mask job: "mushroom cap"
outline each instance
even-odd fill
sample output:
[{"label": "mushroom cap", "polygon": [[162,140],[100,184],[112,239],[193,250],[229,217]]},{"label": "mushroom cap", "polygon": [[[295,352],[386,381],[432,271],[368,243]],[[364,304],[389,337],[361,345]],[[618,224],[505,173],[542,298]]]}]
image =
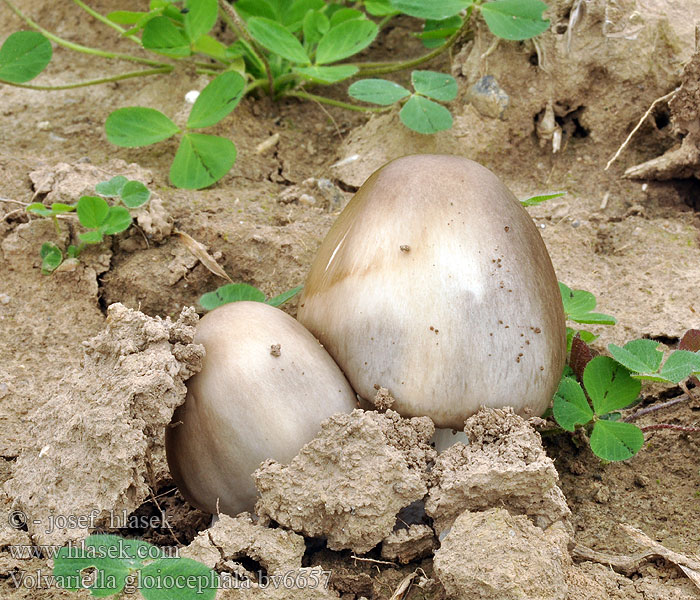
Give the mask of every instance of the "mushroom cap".
[{"label": "mushroom cap", "polygon": [[[321,345],[299,322],[280,310],[263,303],[253,302],[236,302],[219,307],[203,317],[197,326],[194,342],[204,346],[206,353],[201,371],[188,380],[187,401],[176,410],[171,424],[166,431],[166,453],[172,476],[183,495],[194,506],[211,513],[223,512],[231,515],[252,510],[256,499],[256,491],[251,475],[266,458],[288,463],[320,430],[321,421],[339,412],[351,412],[356,406],[356,397],[341,371]],[[278,352],[271,347],[279,344]]]},{"label": "mushroom cap", "polygon": [[483,406],[492,407],[512,406],[520,415],[539,415],[546,410],[557,387],[566,358],[565,321],[559,287],[547,250],[533,221],[517,199],[492,172],[472,160],[448,155],[413,155],[393,160],[370,176],[342,212],[320,247],[301,297],[298,318],[323,344],[361,397],[372,399],[376,384],[388,388],[395,399],[392,409],[407,417],[428,415],[438,427],[463,428],[465,419]]}]

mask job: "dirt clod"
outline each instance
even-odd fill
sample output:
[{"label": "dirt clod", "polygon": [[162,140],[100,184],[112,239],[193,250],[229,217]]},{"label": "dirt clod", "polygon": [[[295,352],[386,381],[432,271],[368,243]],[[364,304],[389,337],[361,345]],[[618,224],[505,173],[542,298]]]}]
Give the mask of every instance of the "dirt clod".
[{"label": "dirt clod", "polygon": [[256,506],[256,512],[262,517],[269,517],[285,527],[312,537],[327,537],[329,548],[336,550],[348,548],[359,554],[369,551],[392,532],[398,511],[412,502],[423,498],[427,491],[425,469],[436,453],[427,445],[435,429],[428,418],[403,419],[393,411],[380,414],[357,409],[350,414],[338,414],[325,421],[319,435],[302,449],[289,465],[283,465],[271,460],[264,463],[253,475],[261,497]]},{"label": "dirt clod", "polygon": [[391,561],[395,560],[402,564],[406,564],[413,561],[429,556],[436,546],[436,540],[434,532],[428,525],[418,524],[412,524],[407,528],[397,529],[384,539],[382,543],[381,555],[383,559]]},{"label": "dirt clod", "polygon": [[[203,349],[192,343],[197,316],[193,309],[184,309],[178,320],[152,318],[117,304],[110,306],[105,330],[84,344],[83,367],[66,373],[60,391],[31,417],[33,447],[25,449],[15,464],[12,478],[3,486],[16,507],[27,515],[29,532],[39,543],[62,543],[85,538],[90,530],[109,520],[111,515],[132,512],[154,489],[170,477],[164,451],[164,432],[175,408],[184,401],[186,393],[184,381],[200,368]],[[73,523],[54,520],[57,515],[84,519]]]},{"label": "dirt clod", "polygon": [[570,562],[567,548],[568,536],[561,527],[554,527],[546,532],[535,526],[525,516],[513,516],[503,508],[496,508],[483,512],[465,512],[456,519],[449,533],[442,541],[441,548],[435,553],[434,564],[435,571],[451,600],[472,600],[476,598],[494,600],[565,600],[567,596],[567,587],[565,579],[565,568]]},{"label": "dirt clod", "polygon": [[153,178],[150,172],[135,164],[128,164],[120,159],[114,159],[103,167],[98,167],[88,162],[77,161],[72,164],[62,162],[39,168],[29,173],[29,177],[34,187],[35,197],[41,198],[48,206],[55,201],[73,205],[81,195],[95,195],[95,185],[101,182],[109,180],[113,176],[122,175],[132,179],[139,180],[147,185],[152,182]]},{"label": "dirt clod", "polygon": [[[154,195],[146,205],[132,212],[136,218],[136,222],[139,227],[148,240],[155,242],[161,242],[171,234],[173,230],[173,219],[164,208],[162,200]],[[131,239],[140,235],[130,231]]]},{"label": "dirt clod", "polygon": [[254,523],[250,515],[246,513],[242,513],[234,518],[224,514],[219,514],[219,520],[210,528],[201,532],[188,547],[182,550],[181,555],[202,562],[212,568],[222,561],[233,561],[245,557],[256,562],[270,574],[301,568],[305,548],[304,539],[295,533],[281,529],[271,529]]},{"label": "dirt clod", "polygon": [[372,400],[372,404],[380,411],[389,409],[394,404],[395,400],[388,389],[375,384],[376,394]]},{"label": "dirt clod", "polygon": [[464,430],[470,441],[469,445],[458,442],[439,455],[431,474],[434,479],[426,503],[426,512],[434,519],[435,529],[439,533],[448,529],[456,517],[465,510],[476,511],[502,505],[514,514],[530,515],[540,527],[545,528],[570,514],[565,498],[556,484],[558,475],[551,458],[546,455],[539,435],[530,424],[509,409],[484,409],[468,419]]},{"label": "dirt clod", "polygon": [[279,195],[278,201],[282,204],[298,203],[303,205],[312,206],[330,211],[336,211],[343,208],[350,198],[350,194],[344,192],[333,183],[330,179],[324,178],[309,178],[296,185],[290,186]]}]

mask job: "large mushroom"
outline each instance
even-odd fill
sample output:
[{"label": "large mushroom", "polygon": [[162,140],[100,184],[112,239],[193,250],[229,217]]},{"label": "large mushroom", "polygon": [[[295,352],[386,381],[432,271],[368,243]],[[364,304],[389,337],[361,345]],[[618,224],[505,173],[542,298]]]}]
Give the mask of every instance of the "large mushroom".
[{"label": "large mushroom", "polygon": [[232,515],[253,509],[257,495],[251,475],[263,460],[270,458],[286,463],[319,432],[321,421],[338,412],[351,412],[356,406],[356,397],[339,368],[314,337],[298,322],[280,310],[259,302],[237,302],[222,306],[204,316],[198,324],[194,341],[204,346],[206,353],[201,371],[187,381],[188,391],[185,403],[176,410],[166,434],[166,454],[173,479],[185,498],[196,507],[211,513],[223,512]]},{"label": "large mushroom", "polygon": [[375,172],[353,197],[325,238],[314,261],[301,299],[298,319],[325,345],[360,396],[370,400],[378,385],[387,388],[396,401],[392,407],[405,417],[427,415],[440,427],[462,429],[465,419],[483,407],[513,406],[520,415],[539,415],[549,406],[566,361],[565,322],[559,288],[549,255],[533,221],[515,197],[491,171],[469,159],[443,155],[416,155],[396,159]]}]

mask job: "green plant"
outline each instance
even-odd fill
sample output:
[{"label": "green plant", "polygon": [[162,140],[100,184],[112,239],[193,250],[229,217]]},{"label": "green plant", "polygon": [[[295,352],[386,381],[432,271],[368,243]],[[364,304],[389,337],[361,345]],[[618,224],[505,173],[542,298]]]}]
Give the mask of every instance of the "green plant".
[{"label": "green plant", "polygon": [[246,284],[238,283],[240,284],[227,284],[218,288],[217,290],[203,294],[200,298],[199,303],[206,310],[210,310],[231,302],[246,301],[262,302],[272,306],[277,307],[288,301],[300,291],[304,286],[298,286],[270,299],[266,299],[265,294],[261,291],[253,286]]},{"label": "green plant", "polygon": [[[383,111],[401,103],[400,119],[406,126],[425,135],[451,127],[453,117],[443,103],[455,99],[458,85],[450,75],[414,69],[448,50],[469,27],[472,14],[480,12],[493,35],[509,40],[524,40],[544,32],[550,23],[541,17],[546,5],[540,0],[447,0],[439,3],[419,0],[366,0],[352,3],[352,7],[324,0],[238,0],[232,4],[224,0],[150,0],[148,11],[115,11],[103,16],[80,0],[72,0],[93,18],[154,55],[155,59],[124,53],[109,52],[70,42],[46,30],[19,10],[11,0],[3,0],[33,31],[11,33],[0,49],[0,83],[45,90],[70,88],[117,81],[129,78],[173,73],[185,61],[199,73],[213,77],[193,105],[184,130],[155,108],[126,107],[113,112],[105,122],[108,141],[123,147],[146,146],[182,134],[170,172],[171,183],[179,187],[197,189],[211,185],[227,173],[236,160],[236,147],[230,139],[195,131],[219,124],[248,93],[266,92],[275,98],[296,97],[359,111]],[[50,63],[52,42],[90,55],[130,62],[147,67],[117,75],[56,86],[39,86],[27,84]],[[373,42],[382,27],[400,13],[423,20],[422,31],[415,33],[430,51],[416,59],[384,62],[347,62]],[[411,70],[412,92],[400,85],[374,78],[359,80],[350,89],[351,98],[380,105],[372,107],[340,101],[309,92],[311,87],[332,85],[357,76],[372,76]],[[226,46],[211,34],[219,17],[238,39]]]},{"label": "green plant", "polygon": [[[680,385],[689,397],[689,390],[683,381],[700,374],[700,330],[690,330],[682,339],[679,349],[671,352],[665,362],[658,342],[647,339],[634,340],[621,347],[614,344],[607,346],[613,357],[595,356],[582,334],[590,339],[590,332],[567,331],[569,338],[570,358],[553,400],[553,417],[562,429],[572,432],[581,425],[590,435],[590,446],[595,455],[607,461],[625,460],[635,455],[644,443],[644,432],[655,429],[668,428],[699,432],[700,429],[663,424],[656,424],[640,428],[629,422],[652,410],[643,409],[621,421],[620,411],[637,403],[643,380]],[[572,290],[560,282],[560,288],[567,318],[582,323],[615,324],[616,320],[611,316],[594,312],[596,301],[592,293],[581,290]]]},{"label": "green plant", "polygon": [[363,79],[352,84],[347,91],[351,97],[363,101],[386,106],[401,102],[407,98],[399,113],[400,120],[409,128],[419,133],[428,134],[452,128],[452,116],[449,110],[435,101],[449,102],[457,97],[457,81],[449,75],[431,71],[414,71],[410,74],[414,93],[393,82],[381,79]]},{"label": "green plant", "polygon": [[[549,21],[542,19],[542,13],[547,5],[539,0],[498,0],[491,2],[482,2],[478,0],[450,0],[442,2],[424,2],[420,0],[389,0],[377,3],[386,10],[395,9],[408,15],[425,20],[423,32],[418,35],[428,48],[440,48],[453,42],[470,18],[474,9],[480,11],[491,33],[500,38],[511,40],[522,40],[531,38],[544,32],[549,27]],[[383,106],[389,106],[399,103],[403,105],[399,114],[402,123],[412,130],[429,135],[452,127],[452,117],[448,109],[436,102],[450,102],[457,97],[457,84],[454,78],[445,74],[428,71],[412,71],[411,78],[413,93],[397,83],[381,79],[363,79],[352,84],[348,90],[349,95],[358,100]],[[375,73],[386,72],[380,68]],[[465,18],[460,16],[465,11]],[[381,12],[388,15],[393,13]]]},{"label": "green plant", "polygon": [[80,545],[61,548],[54,559],[53,577],[58,586],[69,591],[89,589],[92,596],[105,597],[120,593],[132,594],[137,588],[145,600],[164,600],[171,597],[180,600],[210,600],[215,597],[219,581],[219,575],[207,566],[194,560],[177,556],[171,557],[162,549],[140,540],[122,538],[115,535],[90,535]]},{"label": "green plant", "polygon": [[[77,258],[87,245],[101,243],[106,235],[115,235],[128,229],[133,221],[128,209],[141,207],[150,199],[150,191],[139,181],[129,181],[126,177],[117,176],[108,181],[97,184],[96,190],[101,196],[118,198],[125,206],[110,206],[104,198],[97,196],[82,196],[76,205],[53,203],[50,208],[39,202],[32,203],[26,207],[27,212],[52,219],[57,233],[61,233],[58,217],[67,213],[76,212],[80,223],[87,231],[79,234],[80,243],[76,246],[71,243],[66,250],[66,255],[70,258]],[[43,242],[40,252],[43,274],[50,274],[64,261],[63,253],[57,245],[51,242]]]},{"label": "green plant", "polygon": [[540,195],[533,196],[526,199],[520,201],[524,207],[534,206],[549,200],[558,198],[566,195],[566,192],[557,192],[555,193]]},{"label": "green plant", "polygon": [[673,351],[662,365],[664,353],[658,350],[659,342],[648,339],[637,339],[629,342],[622,347],[610,343],[608,349],[615,360],[628,369],[634,379],[661,382],[669,384],[678,384],[693,375],[700,373],[700,354],[689,350],[681,349]]},{"label": "green plant", "polygon": [[619,422],[620,410],[635,402],[641,389],[641,383],[632,378],[628,370],[611,358],[598,355],[587,364],[583,373],[583,388],[575,378],[568,376],[563,377],[554,398],[553,413],[558,424],[565,430],[573,432],[577,425],[582,425],[591,430],[590,439],[591,448],[596,455],[605,460],[615,461],[628,459],[638,452],[645,440],[641,429],[631,423]]},{"label": "green plant", "polygon": [[[213,79],[201,92],[194,104],[187,121],[187,126],[181,140],[170,170],[170,181],[179,188],[197,189],[209,186],[225,175],[234,164],[237,152],[234,144],[229,139],[218,136],[192,132],[191,130],[209,127],[219,122],[234,109],[241,99],[245,85],[243,77],[236,72],[226,72]],[[182,131],[168,117],[156,109],[141,107],[128,107],[113,111],[106,120],[105,127],[108,140],[116,145],[126,147],[138,147],[150,145],[169,138]]]},{"label": "green plant", "polygon": [[28,205],[25,209],[30,213],[45,217],[51,218],[54,224],[57,234],[61,233],[58,217],[63,214],[75,211],[77,205],[70,205],[62,203],[53,203],[49,209],[42,203],[35,202]]},{"label": "green plant", "polygon": [[[559,284],[563,302],[565,315],[568,320],[581,324],[615,325],[617,321],[615,317],[602,313],[594,312],[597,304],[595,296],[591,293],[584,290],[573,290],[561,282]],[[595,340],[598,336],[587,330],[577,330],[567,326],[567,351],[571,350],[573,338],[577,333],[584,342],[589,343]]]}]

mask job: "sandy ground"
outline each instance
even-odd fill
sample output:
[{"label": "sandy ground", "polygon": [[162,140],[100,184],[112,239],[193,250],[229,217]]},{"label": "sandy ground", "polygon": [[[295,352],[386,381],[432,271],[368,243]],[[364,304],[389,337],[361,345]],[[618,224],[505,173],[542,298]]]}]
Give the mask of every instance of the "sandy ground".
[{"label": "sandy ground", "polygon": [[[618,1],[551,2],[552,28],[538,43],[502,43],[487,53],[490,42],[483,30],[429,66],[452,71],[460,83],[453,129],[428,138],[404,129],[394,113],[371,118],[309,103],[248,98],[214,130],[235,140],[240,158],[229,174],[209,190],[193,192],[169,188],[166,176],[174,150],[173,141],[144,149],[115,148],[106,141],[102,122],[111,110],[128,105],[154,106],[184,122],[187,112],[184,94],[205,81],[184,69],[169,77],[49,93],[3,87],[0,111],[0,198],[31,203],[41,176],[54,182],[36,199],[73,201],[103,176],[131,173],[148,183],[158,199],[148,235],[123,236],[84,252],[77,267],[42,276],[38,251],[43,241],[65,242],[73,227],[66,221],[58,239],[51,222],[28,218],[18,203],[0,201],[0,481],[6,513],[19,504],[45,513],[83,511],[98,502],[101,509],[156,514],[155,494],[173,528],[137,532],[158,544],[188,543],[209,524],[207,516],[186,504],[172,486],[162,454],[162,428],[184,396],[184,380],[198,368],[192,333],[198,296],[224,283],[190,255],[172,229],[183,231],[205,244],[234,281],[251,283],[271,296],[303,283],[318,246],[343,205],[374,170],[392,158],[411,153],[451,153],[477,160],[494,171],[519,197],[564,190],[568,195],[531,209],[561,281],[596,294],[599,310],[617,316],[618,326],[595,328],[598,349],[646,336],[673,347],[686,329],[700,326],[697,282],[700,278],[698,180],[634,181],[622,177],[625,169],[663,154],[680,141],[666,104],[659,105],[609,171],[604,166],[653,101],[679,86],[682,68],[694,52],[693,22],[700,17],[696,4]],[[569,435],[546,439],[544,446],[571,514],[562,516],[562,532],[537,526],[533,511],[517,504],[472,505],[452,526],[493,538],[503,528],[518,532],[512,547],[445,543],[431,560],[439,539],[431,531],[411,530],[408,543],[424,548],[402,567],[351,559],[348,549],[384,561],[376,543],[387,540],[386,515],[422,496],[436,483],[425,475],[430,456],[407,458],[397,441],[377,442],[387,470],[415,471],[411,485],[381,509],[383,530],[353,522],[355,537],[329,536],[336,526],[317,511],[287,520],[263,507],[266,516],[308,538],[271,541],[273,550],[214,549],[232,563],[243,557],[269,570],[322,568],[334,571],[333,588],[307,597],[389,598],[405,577],[420,567],[424,572],[405,598],[501,597],[491,590],[465,591],[464,562],[480,552],[499,552],[515,561],[524,547],[536,548],[553,598],[683,599],[697,597],[698,591],[678,567],[658,557],[626,572],[568,557],[573,542],[604,552],[630,555],[640,548],[617,526],[632,525],[669,548],[697,558],[700,536],[700,437],[665,430],[652,433],[637,458],[606,466]],[[134,49],[94,24],[74,5],[25,0],[18,5],[45,27],[71,40],[123,50]],[[6,551],[11,544],[62,543],[69,539],[10,529],[0,525],[0,596],[11,598],[69,598],[68,592],[17,587],[11,574],[49,568],[45,559],[15,560]],[[59,83],[119,72],[124,66],[116,61],[98,62],[57,47],[53,63],[37,83]],[[490,117],[468,100],[470,86],[483,75],[493,75],[510,98],[502,119]],[[369,52],[372,58],[416,56],[421,46],[406,34],[413,25],[407,19],[390,28]],[[697,424],[700,405],[696,400],[644,418],[643,423]],[[221,539],[247,534],[254,541],[278,529],[251,530],[241,516]],[[0,10],[0,39],[22,26],[4,5]],[[679,395],[680,389],[645,388],[645,404]],[[269,485],[267,500],[275,507],[292,492]],[[296,547],[289,561],[268,562],[281,545]],[[279,133],[279,142],[266,152],[256,154],[256,146]],[[424,445],[425,430],[394,434]],[[326,194],[308,178],[328,178],[335,188]],[[57,453],[50,463],[37,459],[42,448],[51,445]],[[364,416],[371,431],[386,431],[389,425]],[[552,153],[552,136],[558,129],[562,134],[560,151]],[[551,496],[555,479],[546,480],[537,493]],[[118,318],[107,318],[107,306],[119,302]],[[138,374],[127,358],[152,366]],[[167,398],[167,408],[154,410],[153,398]],[[113,4],[102,0],[94,7],[107,13]],[[86,468],[85,452],[100,456]],[[296,315],[297,299],[284,308]],[[111,448],[108,460],[96,449]],[[327,548],[313,541],[327,536]],[[522,574],[522,590],[532,583]],[[314,202],[298,200],[306,192]]]}]

